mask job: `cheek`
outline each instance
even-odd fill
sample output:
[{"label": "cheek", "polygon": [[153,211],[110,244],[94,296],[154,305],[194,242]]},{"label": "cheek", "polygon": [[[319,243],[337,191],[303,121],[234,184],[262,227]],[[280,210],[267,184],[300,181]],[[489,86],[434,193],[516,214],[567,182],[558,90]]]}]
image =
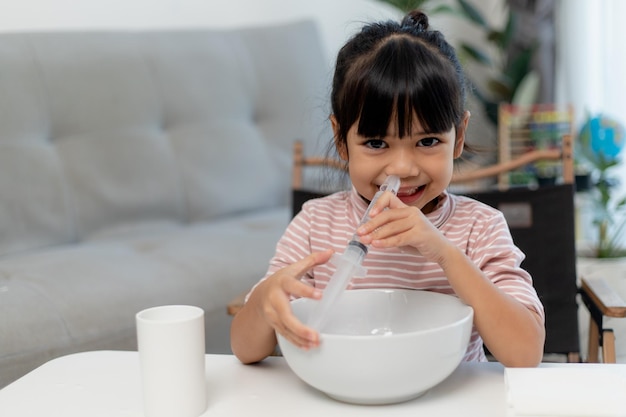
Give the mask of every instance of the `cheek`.
[{"label": "cheek", "polygon": [[351,157],[348,161],[348,168],[350,175],[356,179],[363,176],[363,168],[364,164],[360,161],[358,157]]},{"label": "cheek", "polygon": [[428,167],[428,170],[431,174],[431,176],[450,181],[454,171],[454,160],[451,155],[445,154],[435,158],[430,159],[425,163]]},{"label": "cheek", "polygon": [[372,180],[371,176],[372,177],[377,171],[375,167],[371,162],[352,154],[348,162],[348,169],[351,181],[357,188],[368,187]]}]

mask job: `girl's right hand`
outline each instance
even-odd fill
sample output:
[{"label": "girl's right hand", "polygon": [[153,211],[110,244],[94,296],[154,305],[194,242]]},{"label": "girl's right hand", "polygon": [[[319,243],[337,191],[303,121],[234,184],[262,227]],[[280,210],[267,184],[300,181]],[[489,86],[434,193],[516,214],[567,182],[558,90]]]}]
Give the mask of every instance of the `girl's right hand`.
[{"label": "girl's right hand", "polygon": [[299,348],[308,349],[319,346],[319,336],[318,332],[302,323],[292,312],[290,302],[292,296],[298,298],[302,297],[316,299],[321,299],[322,291],[311,286],[299,279],[314,266],[326,263],[332,255],[332,249],[324,252],[315,252],[304,258],[278,271],[260,283],[250,296],[256,298],[257,313],[278,333]]}]

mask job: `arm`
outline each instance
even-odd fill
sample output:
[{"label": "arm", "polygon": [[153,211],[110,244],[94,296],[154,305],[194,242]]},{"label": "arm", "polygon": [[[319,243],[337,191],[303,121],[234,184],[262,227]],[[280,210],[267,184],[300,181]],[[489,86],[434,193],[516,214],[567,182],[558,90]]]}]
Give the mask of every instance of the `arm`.
[{"label": "arm", "polygon": [[231,326],[231,348],[236,356],[244,363],[252,363],[260,361],[268,356],[274,351],[277,342],[275,332],[279,333],[292,343],[302,348],[311,348],[319,345],[319,336],[317,332],[301,323],[292,313],[289,303],[291,296],[313,298],[317,299],[321,298],[321,291],[310,286],[300,281],[300,277],[307,271],[317,265],[327,262],[332,254],[331,250],[324,252],[316,252],[278,271],[258,284],[251,293],[249,298],[237,315],[233,319]]},{"label": "arm", "polygon": [[[419,209],[407,206],[398,200],[387,196],[387,201],[379,201],[380,205],[371,215],[372,220],[359,232],[364,240],[377,247],[403,247],[417,252],[440,265],[457,295],[467,304],[473,307],[475,312],[474,323],[485,343],[493,355],[506,366],[536,366],[542,358],[545,333],[542,314],[536,312],[530,307],[502,290],[460,249],[451,242],[436,228],[432,225]],[[522,280],[529,277],[525,272],[512,264],[518,261],[512,251],[513,258],[508,260],[511,267],[505,272],[501,270],[501,275],[511,279]],[[498,275],[497,262],[492,262],[489,274]],[[530,282],[523,282],[520,286],[528,286],[534,301],[536,296]],[[382,211],[382,207],[389,207],[390,210]],[[485,236],[492,238],[488,230]]]},{"label": "arm", "polygon": [[478,331],[489,350],[499,362],[506,366],[517,366],[524,367],[535,366],[542,360],[545,335],[543,317],[514,298],[500,290],[461,250],[453,245],[443,245],[441,249],[442,253],[440,264],[458,296],[467,304],[473,307],[475,315],[474,322]]}]

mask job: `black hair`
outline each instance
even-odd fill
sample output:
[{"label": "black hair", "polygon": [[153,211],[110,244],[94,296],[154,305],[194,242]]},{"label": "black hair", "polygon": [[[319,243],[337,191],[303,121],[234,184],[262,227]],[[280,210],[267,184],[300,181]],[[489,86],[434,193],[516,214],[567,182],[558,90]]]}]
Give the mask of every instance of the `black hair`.
[{"label": "black hair", "polygon": [[347,133],[354,123],[358,122],[357,132],[364,137],[385,137],[394,115],[399,137],[411,135],[412,121],[416,115],[425,130],[430,133],[443,133],[462,124],[465,107],[466,81],[454,49],[445,39],[441,32],[429,29],[428,18],[423,12],[415,10],[406,15],[400,23],[391,21],[368,24],[348,41],[338,53],[331,94],[332,112],[338,124],[337,141],[345,144]]}]

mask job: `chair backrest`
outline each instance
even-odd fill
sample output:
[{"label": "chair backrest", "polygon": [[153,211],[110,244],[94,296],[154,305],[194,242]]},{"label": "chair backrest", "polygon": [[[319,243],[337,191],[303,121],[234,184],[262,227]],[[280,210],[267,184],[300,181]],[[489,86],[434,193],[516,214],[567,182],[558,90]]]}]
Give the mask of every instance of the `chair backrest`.
[{"label": "chair backrest", "polygon": [[485,177],[496,175],[501,179],[504,173],[517,169],[531,162],[551,160],[559,163],[560,178],[556,178],[555,184],[534,188],[524,187],[509,187],[508,181],[498,181],[498,188],[464,193],[470,197],[496,208],[503,212],[508,224],[514,243],[527,255],[522,265],[532,276],[534,285],[546,311],[546,335],[545,352],[567,354],[570,361],[579,361],[580,344],[578,331],[577,276],[576,267],[574,185],[573,150],[572,135],[563,134],[560,149],[540,150],[532,150],[495,165],[459,174],[452,181],[457,184]]},{"label": "chair backrest", "polygon": [[346,171],[346,167],[345,163],[339,160],[330,158],[315,156],[304,156],[303,143],[295,140],[293,150],[292,190],[292,215],[295,216],[301,209],[303,203],[310,199],[322,197],[334,191],[339,191],[342,187],[338,185],[335,189],[328,189],[317,184],[311,185],[305,184],[304,175],[304,170],[310,167],[326,168],[337,171],[342,173]]},{"label": "chair backrest", "polygon": [[503,191],[483,191],[466,195],[502,211],[507,221],[514,243],[527,255],[521,266],[533,276],[533,283],[544,306],[546,314],[546,340],[544,351],[550,353],[577,354],[579,350],[577,291],[576,258],[574,224],[574,188],[572,184],[557,184],[534,189],[522,188],[513,188]]},{"label": "chair backrest", "polygon": [[[578,328],[576,259],[574,227],[574,182],[572,140],[570,135],[564,135],[561,150],[533,150],[505,162],[454,175],[453,183],[460,184],[483,178],[496,176],[535,161],[548,160],[560,162],[562,175],[557,184],[535,188],[523,187],[498,187],[464,194],[502,211],[508,223],[514,242],[527,255],[522,265],[532,276],[535,287],[546,311],[546,339],[544,353],[566,354],[569,361],[578,361],[580,352]],[[306,200],[326,196],[328,192],[302,187],[302,170],[308,166],[325,166],[334,169],[345,169],[342,162],[318,157],[306,158],[302,153],[301,145],[296,144],[294,151],[294,175],[292,195],[293,215],[297,214]]]}]

